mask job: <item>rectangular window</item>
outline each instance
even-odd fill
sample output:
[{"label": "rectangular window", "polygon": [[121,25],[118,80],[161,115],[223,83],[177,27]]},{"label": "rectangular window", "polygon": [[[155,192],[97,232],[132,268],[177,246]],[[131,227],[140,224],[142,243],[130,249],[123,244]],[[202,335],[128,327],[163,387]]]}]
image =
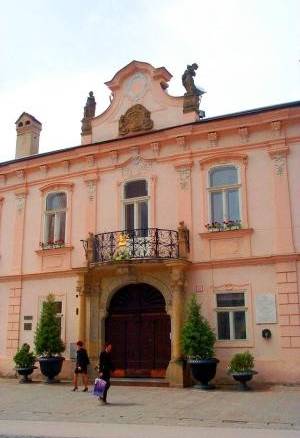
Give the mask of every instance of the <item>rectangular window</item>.
[{"label": "rectangular window", "polygon": [[139,202],[138,205],[138,213],[139,219],[138,217],[139,222],[138,227],[144,230],[148,229],[148,203],[144,201],[145,202]]},{"label": "rectangular window", "polygon": [[55,214],[46,214],[46,234],[45,239],[46,243],[52,243],[54,242],[55,224]]},{"label": "rectangular window", "polygon": [[238,220],[240,219],[239,206],[239,191],[237,190],[228,190],[227,195],[227,219],[230,220]]},{"label": "rectangular window", "polygon": [[218,339],[221,340],[239,340],[247,338],[246,323],[246,318],[245,297],[244,293],[239,292],[237,293],[219,293],[216,295],[217,309],[216,307],[217,315]]},{"label": "rectangular window", "polygon": [[66,212],[60,212],[56,214],[56,228],[57,226],[55,240],[63,243],[65,240],[65,228],[66,216]]},{"label": "rectangular window", "polygon": [[128,230],[133,230],[134,228],[134,204],[125,204],[125,229]]},{"label": "rectangular window", "polygon": [[217,222],[221,223],[221,228],[228,229],[227,222],[230,221],[240,221],[241,217],[240,210],[240,185],[238,175],[238,169],[234,166],[221,166],[210,169],[209,174],[209,185],[208,189],[209,193],[210,211],[210,223]]},{"label": "rectangular window", "polygon": [[222,222],[224,214],[223,213],[223,199],[222,192],[212,192],[211,195],[211,221],[214,222]]}]

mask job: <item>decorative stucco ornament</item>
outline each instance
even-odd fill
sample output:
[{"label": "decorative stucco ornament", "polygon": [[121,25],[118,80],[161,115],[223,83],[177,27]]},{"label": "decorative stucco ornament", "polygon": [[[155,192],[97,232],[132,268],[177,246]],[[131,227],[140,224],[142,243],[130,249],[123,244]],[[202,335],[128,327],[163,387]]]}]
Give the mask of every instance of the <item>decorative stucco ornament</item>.
[{"label": "decorative stucco ornament", "polygon": [[131,101],[136,102],[142,98],[145,94],[149,87],[148,82],[148,77],[139,71],[138,73],[134,74],[128,81],[126,85],[125,92],[128,97]]},{"label": "decorative stucco ornament", "polygon": [[145,159],[138,153],[137,154],[133,156],[127,166],[122,170],[123,176],[123,177],[128,178],[135,176],[143,175],[147,174],[151,170],[153,162],[153,160],[149,160]]},{"label": "decorative stucco ornament", "polygon": [[190,184],[191,172],[190,168],[180,168],[179,170],[178,168],[179,180],[179,184],[181,189],[185,191],[188,189],[189,185]]},{"label": "decorative stucco ornament", "polygon": [[285,172],[286,159],[284,154],[282,154],[278,153],[274,158],[274,163],[275,171],[276,175],[282,176]]},{"label": "decorative stucco ornament", "polygon": [[134,133],[140,131],[145,131],[153,129],[153,122],[150,117],[151,115],[149,111],[143,106],[138,103],[127,110],[125,114],[120,117],[119,124],[119,135],[125,135],[130,133]]}]

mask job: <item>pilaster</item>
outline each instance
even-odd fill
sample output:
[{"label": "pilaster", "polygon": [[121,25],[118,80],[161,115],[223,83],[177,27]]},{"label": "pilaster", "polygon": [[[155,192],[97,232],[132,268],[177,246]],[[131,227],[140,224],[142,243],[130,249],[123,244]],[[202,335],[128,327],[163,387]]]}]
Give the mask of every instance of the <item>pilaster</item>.
[{"label": "pilaster", "polygon": [[21,302],[22,294],[22,289],[16,285],[10,289],[9,294],[8,310],[7,331],[7,336],[6,349],[8,357],[13,357],[17,351],[19,347],[20,329]]},{"label": "pilaster", "polygon": [[80,340],[86,343],[86,294],[84,288],[84,274],[82,274],[78,276],[76,290],[79,299],[78,318],[79,316],[78,323],[78,340]]},{"label": "pilaster", "polygon": [[292,229],[291,210],[288,177],[287,155],[289,150],[285,143],[281,141],[280,144],[276,143],[269,148],[269,154],[272,160],[272,169],[274,185],[274,194],[275,216],[276,224],[274,240],[275,244],[274,250],[276,254],[294,253],[294,247]]},{"label": "pilaster", "polygon": [[97,202],[97,186],[98,176],[95,172],[85,177],[84,181],[86,185],[87,191],[87,197],[86,220],[86,226],[87,232],[96,233],[96,224]]},{"label": "pilaster", "polygon": [[185,273],[181,267],[171,268],[171,279],[172,301],[171,330],[171,360],[168,367],[166,375],[171,386],[184,386],[185,376],[184,364],[182,360],[181,337],[181,333],[183,322],[184,299],[185,277]]},{"label": "pilaster", "polygon": [[178,176],[177,183],[177,218],[179,222],[183,221],[186,225],[192,234],[192,194],[191,171],[194,162],[190,161],[188,162],[179,164],[175,166],[176,171]]},{"label": "pilaster", "polygon": [[27,192],[26,188],[19,188],[15,193],[16,209],[14,229],[14,233],[13,250],[12,269],[14,273],[20,274],[22,270],[22,264],[23,244],[24,234],[25,216],[25,212]]},{"label": "pilaster", "polygon": [[276,264],[277,288],[278,314],[279,318],[280,336],[281,346],[283,350],[296,348],[300,349],[300,300],[299,287],[297,277],[297,269],[296,262],[284,262]]}]

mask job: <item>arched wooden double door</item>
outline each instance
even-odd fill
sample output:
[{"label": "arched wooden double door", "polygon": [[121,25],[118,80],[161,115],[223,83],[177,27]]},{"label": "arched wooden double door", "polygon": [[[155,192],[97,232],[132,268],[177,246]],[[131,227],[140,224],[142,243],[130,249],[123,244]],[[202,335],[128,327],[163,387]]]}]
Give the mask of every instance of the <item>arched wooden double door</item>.
[{"label": "arched wooden double door", "polygon": [[163,377],[171,357],[171,346],[170,335],[171,329],[170,318],[165,309],[165,301],[163,295],[155,288],[146,283],[128,285],[116,292],[111,301],[105,327],[105,340],[111,342],[113,347],[112,356],[116,370],[115,375],[130,377]]}]

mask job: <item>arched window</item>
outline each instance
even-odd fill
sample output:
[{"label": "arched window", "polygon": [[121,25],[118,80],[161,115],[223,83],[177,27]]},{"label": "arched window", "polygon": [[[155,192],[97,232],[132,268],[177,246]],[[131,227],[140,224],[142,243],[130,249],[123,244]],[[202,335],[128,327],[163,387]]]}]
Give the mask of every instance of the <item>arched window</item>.
[{"label": "arched window", "polygon": [[128,231],[135,229],[140,229],[143,235],[143,230],[148,230],[148,189],[146,180],[137,180],[128,182],[124,186],[124,215],[125,229]]},{"label": "arched window", "polygon": [[63,246],[65,243],[65,233],[66,219],[67,197],[65,192],[57,192],[48,194],[46,198],[45,219],[45,223],[44,244],[48,246]]},{"label": "arched window", "polygon": [[240,193],[239,195],[240,188],[238,171],[237,167],[230,165],[225,166],[220,166],[212,168],[209,172],[209,183],[210,215],[211,222],[217,222],[222,223],[230,221],[240,221]]}]

